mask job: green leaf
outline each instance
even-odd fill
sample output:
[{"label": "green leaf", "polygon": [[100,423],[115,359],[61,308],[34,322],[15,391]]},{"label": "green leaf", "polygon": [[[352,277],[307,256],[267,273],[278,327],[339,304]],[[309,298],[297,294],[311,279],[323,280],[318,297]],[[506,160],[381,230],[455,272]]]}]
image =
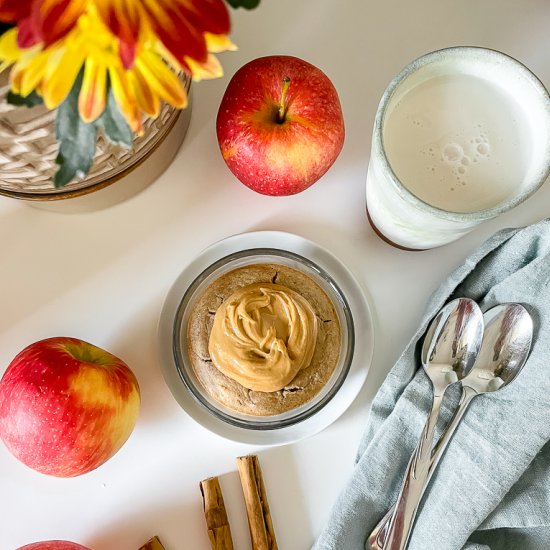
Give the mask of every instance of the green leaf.
[{"label": "green leaf", "polygon": [[7,103],[17,106],[25,106],[30,108],[42,104],[43,100],[35,91],[31,92],[28,96],[22,96],[9,91],[7,97]]},{"label": "green leaf", "polygon": [[59,150],[56,162],[60,167],[54,178],[55,187],[60,188],[66,185],[75,177],[84,177],[90,169],[92,164],[96,146],[97,126],[92,123],[85,123],[80,117],[78,109],[78,97],[82,83],[82,70],[68,96],[58,109],[56,117],[56,135],[59,142]]},{"label": "green leaf", "polygon": [[259,4],[261,0],[225,0],[234,8],[242,7],[246,9],[252,9],[256,8]]},{"label": "green leaf", "polygon": [[133,133],[126,120],[121,113],[111,89],[108,95],[106,107],[102,115],[96,122],[97,127],[102,128],[106,137],[111,143],[124,146],[130,148],[134,138]]},{"label": "green leaf", "polygon": [[76,177],[84,177],[89,171],[92,165],[96,147],[97,131],[101,128],[105,136],[111,143],[130,148],[132,144],[134,136],[132,131],[120,110],[111,90],[109,88],[105,110],[96,121],[87,124],[81,119],[78,109],[78,100],[83,78],[82,70],[68,96],[58,109],[56,120],[56,133],[59,144],[59,153],[56,159],[59,169],[54,178],[54,185],[59,188],[67,184]]}]

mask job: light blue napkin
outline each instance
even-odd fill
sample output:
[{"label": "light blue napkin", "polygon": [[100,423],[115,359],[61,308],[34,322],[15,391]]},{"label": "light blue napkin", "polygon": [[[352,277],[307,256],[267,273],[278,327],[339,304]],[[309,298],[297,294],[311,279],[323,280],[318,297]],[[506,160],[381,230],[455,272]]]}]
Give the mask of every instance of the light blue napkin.
[{"label": "light blue napkin", "polygon": [[[368,535],[396,498],[406,466],[423,427],[431,402],[431,385],[420,366],[419,351],[423,335],[431,319],[447,301],[464,295],[476,300],[484,311],[500,303],[521,302],[533,316],[535,329],[532,352],[522,372],[509,386],[492,395],[480,396],[474,399],[437,469],[421,506],[410,541],[409,550],[550,550],[550,219],[523,229],[505,229],[488,240],[459,267],[432,296],[420,327],[384,382],[373,402],[365,433],[360,444],[356,466],[334,507],[326,526],[314,546],[315,550],[363,550]],[[443,406],[438,431],[449,421],[460,394],[459,386],[450,388]]]}]

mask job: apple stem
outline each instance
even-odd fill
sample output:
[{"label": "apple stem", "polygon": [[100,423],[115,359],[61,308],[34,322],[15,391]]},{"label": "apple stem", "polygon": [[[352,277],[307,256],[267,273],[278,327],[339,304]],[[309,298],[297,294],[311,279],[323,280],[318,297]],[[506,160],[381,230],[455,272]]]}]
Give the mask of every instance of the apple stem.
[{"label": "apple stem", "polygon": [[288,108],[286,104],[286,97],[288,89],[290,85],[291,81],[290,77],[285,76],[282,81],[282,90],[281,95],[277,117],[277,122],[281,124],[285,121],[286,116]]}]

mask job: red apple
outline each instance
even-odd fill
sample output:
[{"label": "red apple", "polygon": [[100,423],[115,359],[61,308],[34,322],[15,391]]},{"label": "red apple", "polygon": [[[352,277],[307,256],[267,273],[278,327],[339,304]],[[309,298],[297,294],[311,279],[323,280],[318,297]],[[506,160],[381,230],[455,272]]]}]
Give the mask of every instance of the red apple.
[{"label": "red apple", "polygon": [[344,121],[337,92],[328,77],[319,69],[304,60],[288,56],[269,56],[253,60],[238,70],[231,80],[221,102],[216,123],[218,141],[225,162],[234,175],[249,188],[266,195],[290,195],[303,191],[319,179],[332,165],[341,151],[344,140]]},{"label": "red apple", "polygon": [[0,381],[0,437],[14,456],[31,468],[43,473],[59,477],[71,477],[80,475],[95,469],[115,454],[131,434],[139,413],[140,395],[138,383],[133,373],[125,363],[110,353],[79,339],[64,337],[57,337],[39,341],[27,347],[13,359]]},{"label": "red apple", "polygon": [[24,546],[17,549],[18,550],[90,550],[89,548],[73,542],[57,540],[53,540],[49,541],[45,541],[33,543]]}]

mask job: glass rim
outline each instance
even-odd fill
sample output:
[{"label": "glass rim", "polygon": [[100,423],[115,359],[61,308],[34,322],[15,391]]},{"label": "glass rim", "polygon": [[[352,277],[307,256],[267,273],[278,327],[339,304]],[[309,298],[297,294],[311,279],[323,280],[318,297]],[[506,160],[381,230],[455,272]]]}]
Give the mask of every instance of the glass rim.
[{"label": "glass rim", "polygon": [[383,126],[390,101],[402,83],[417,70],[433,62],[441,60],[447,53],[466,54],[481,54],[504,62],[513,68],[535,87],[540,92],[548,117],[548,126],[550,135],[550,94],[540,79],[525,65],[513,57],[498,50],[475,46],[453,46],[432,51],[417,58],[406,65],[391,81],[383,93],[376,113],[374,125],[372,150],[378,155],[383,167],[396,192],[405,200],[418,209],[438,217],[459,222],[478,222],[490,219],[510,210],[524,201],[537,191],[544,183],[550,174],[550,146],[547,146],[548,159],[545,170],[522,192],[513,198],[500,203],[490,208],[472,212],[455,212],[436,207],[428,203],[410,191],[401,181],[394,171],[387,157],[384,145],[383,132]]}]

